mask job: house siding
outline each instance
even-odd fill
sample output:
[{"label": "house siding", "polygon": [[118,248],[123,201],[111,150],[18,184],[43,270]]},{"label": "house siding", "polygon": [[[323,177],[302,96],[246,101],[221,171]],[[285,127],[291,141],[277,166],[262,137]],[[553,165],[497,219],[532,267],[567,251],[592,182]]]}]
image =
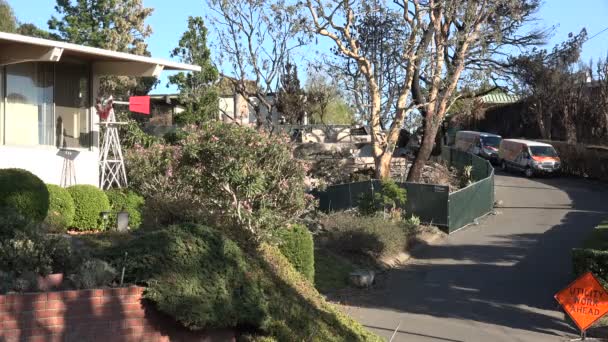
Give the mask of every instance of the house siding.
[{"label": "house siding", "polygon": [[[29,147],[0,146],[0,169],[5,168],[19,168],[27,170],[31,172],[40,178],[46,183],[67,186],[77,184],[87,184],[99,186],[99,166],[98,162],[99,154],[97,150],[81,150],[76,153],[65,152],[56,148],[43,146]],[[70,178],[70,173],[75,176]]]}]

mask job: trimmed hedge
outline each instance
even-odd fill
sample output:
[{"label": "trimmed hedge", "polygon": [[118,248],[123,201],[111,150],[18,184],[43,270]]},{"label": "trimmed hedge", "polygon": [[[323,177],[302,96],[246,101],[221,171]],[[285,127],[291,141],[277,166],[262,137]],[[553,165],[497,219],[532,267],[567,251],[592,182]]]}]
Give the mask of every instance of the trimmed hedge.
[{"label": "trimmed hedge", "polygon": [[605,287],[608,287],[608,221],[605,221],[598,225],[584,243],[583,248],[577,248],[572,250],[572,254],[573,274],[577,277],[589,271],[591,271]]},{"label": "trimmed hedge", "polygon": [[131,190],[119,189],[111,189],[106,192],[110,205],[111,210],[110,219],[110,225],[112,226],[116,225],[116,220],[117,212],[124,211],[129,212],[129,228],[133,230],[139,228],[142,222],[142,213],[145,202],[144,198]]},{"label": "trimmed hedge", "polygon": [[43,181],[39,178],[30,172],[22,169],[0,169],[0,207],[6,207],[14,209],[17,212],[32,221],[38,223],[43,221],[47,215],[49,204],[49,193]]},{"label": "trimmed hedge", "polygon": [[313,283],[315,271],[314,266],[314,244],[312,235],[308,229],[302,225],[294,225],[290,227],[279,231],[279,240],[280,238],[279,248],[282,253],[291,263],[296,270]]},{"label": "trimmed hedge", "polygon": [[74,201],[75,207],[75,215],[72,228],[82,231],[94,230],[98,230],[102,229],[102,221],[100,216],[101,212],[108,211],[110,210],[109,200],[104,192],[96,187],[91,185],[75,185],[67,188]]},{"label": "trimmed hedge", "polygon": [[75,213],[75,207],[74,202],[68,190],[56,185],[51,184],[47,184],[47,189],[49,193],[49,209],[45,221],[53,231],[64,231],[73,224]]},{"label": "trimmed hedge", "polygon": [[589,271],[591,271],[604,286],[604,287],[608,287],[608,251],[604,250],[598,250],[581,248],[572,250],[572,258],[573,270],[575,277],[577,277]]}]

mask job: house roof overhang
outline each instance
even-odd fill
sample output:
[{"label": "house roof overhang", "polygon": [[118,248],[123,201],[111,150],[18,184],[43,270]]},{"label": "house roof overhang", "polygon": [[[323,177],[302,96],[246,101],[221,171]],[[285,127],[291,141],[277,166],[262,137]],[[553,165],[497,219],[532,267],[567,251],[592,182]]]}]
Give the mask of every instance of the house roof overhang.
[{"label": "house roof overhang", "polygon": [[0,65],[6,65],[33,61],[58,62],[69,56],[87,61],[92,64],[94,72],[99,75],[132,76],[147,76],[158,77],[163,70],[186,71],[201,71],[200,66],[192,65],[148,57],[119,52],[75,44],[8,33],[0,32]]}]

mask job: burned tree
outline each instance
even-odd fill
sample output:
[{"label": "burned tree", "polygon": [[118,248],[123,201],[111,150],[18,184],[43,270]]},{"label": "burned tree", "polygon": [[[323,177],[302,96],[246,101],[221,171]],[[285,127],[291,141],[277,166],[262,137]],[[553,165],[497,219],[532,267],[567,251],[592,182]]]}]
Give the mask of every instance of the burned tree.
[{"label": "burned tree", "polygon": [[[389,178],[389,167],[399,134],[407,116],[415,112],[420,112],[424,119],[424,134],[421,147],[408,176],[408,181],[419,181],[423,167],[430,156],[438,130],[449,108],[460,97],[459,90],[464,82],[475,82],[475,77],[467,77],[475,68],[500,62],[496,55],[507,45],[532,43],[540,34],[534,31],[524,39],[516,38],[516,33],[530,18],[539,5],[537,0],[518,1],[506,0],[462,0],[452,1],[428,0],[404,0],[381,4],[385,15],[395,19],[389,22],[391,33],[400,32],[400,45],[394,52],[398,57],[396,67],[385,70],[369,47],[371,35],[366,32],[367,24],[357,19],[369,17],[376,8],[363,1],[335,1],[307,0],[306,5],[312,31],[333,41],[337,55],[355,64],[364,81],[366,95],[369,99],[367,121],[370,126],[377,177]],[[380,74],[388,74],[388,79],[398,81],[391,89],[394,94],[386,93],[381,84]],[[386,138],[381,134],[383,106],[395,110],[386,123]],[[383,98],[390,99],[389,106]]]},{"label": "burned tree", "polygon": [[[276,2],[261,0],[230,1],[226,0],[207,0],[208,5],[212,12],[208,19],[214,29],[218,44],[216,48],[219,54],[220,64],[225,63],[231,71],[220,75],[231,83],[236,93],[244,98],[256,114],[256,123],[259,128],[270,123],[270,115],[275,105],[273,100],[269,98],[269,94],[277,90],[280,76],[287,61],[289,53],[304,43],[301,37],[298,22],[294,17],[294,9],[282,1]],[[252,82],[256,85],[251,87]]]}]

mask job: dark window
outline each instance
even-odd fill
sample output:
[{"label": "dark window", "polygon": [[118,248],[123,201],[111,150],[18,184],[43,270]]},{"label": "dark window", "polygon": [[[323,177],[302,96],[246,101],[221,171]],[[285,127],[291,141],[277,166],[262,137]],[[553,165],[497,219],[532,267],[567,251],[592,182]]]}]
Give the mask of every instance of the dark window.
[{"label": "dark window", "polygon": [[556,151],[555,150],[552,146],[530,146],[530,150],[532,155],[534,156],[543,157],[556,157],[558,156]]},{"label": "dark window", "polygon": [[492,146],[490,147],[498,148],[502,139],[498,137],[491,136],[487,136],[481,138],[484,147],[485,146]]}]

